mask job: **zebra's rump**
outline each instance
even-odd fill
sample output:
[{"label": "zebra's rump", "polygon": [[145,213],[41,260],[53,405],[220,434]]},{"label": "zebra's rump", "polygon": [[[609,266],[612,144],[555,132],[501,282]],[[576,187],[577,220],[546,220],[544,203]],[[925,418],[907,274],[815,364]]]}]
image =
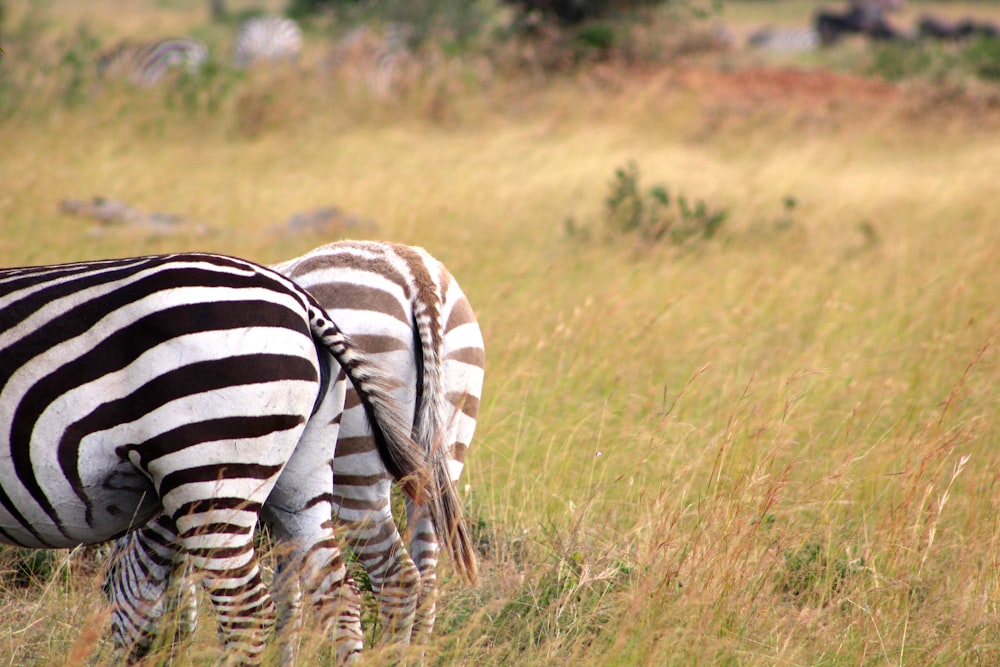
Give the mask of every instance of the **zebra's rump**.
[{"label": "zebra's rump", "polygon": [[[144,521],[156,508],[155,500],[194,482],[199,467],[214,480],[234,474],[245,475],[250,486],[273,474],[263,468],[282,465],[290,452],[271,449],[274,435],[302,429],[305,419],[301,405],[312,406],[318,389],[318,358],[301,299],[293,290],[249,263],[216,256],[189,254],[0,271],[0,434],[0,539],[22,545],[60,547],[107,540]],[[263,469],[236,468],[248,458]]]},{"label": "zebra's rump", "polygon": [[293,19],[275,16],[251,18],[242,25],[235,40],[233,52],[233,65],[238,68],[244,68],[261,61],[276,62],[284,60],[291,61],[298,59],[302,49],[303,39],[301,28]]}]

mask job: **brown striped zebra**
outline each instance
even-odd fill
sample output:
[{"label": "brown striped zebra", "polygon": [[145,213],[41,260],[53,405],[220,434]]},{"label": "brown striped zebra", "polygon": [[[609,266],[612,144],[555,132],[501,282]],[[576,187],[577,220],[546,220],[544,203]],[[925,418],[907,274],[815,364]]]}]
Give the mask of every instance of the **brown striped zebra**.
[{"label": "brown striped zebra", "polygon": [[[454,278],[442,264],[420,247],[367,241],[345,241],[322,246],[302,256],[271,267],[310,292],[374,365],[395,379],[391,396],[412,414],[413,436],[437,465],[447,465],[452,484],[459,478],[475,428],[483,380],[485,357],[483,338],[470,303]],[[472,583],[477,572],[471,546],[457,504],[448,505],[449,525],[457,526],[450,535],[439,535],[430,516],[408,496],[410,547],[408,552],[393,519],[390,496],[392,478],[379,454],[354,391],[349,387],[333,460],[333,514],[349,545],[367,572],[378,601],[386,642],[407,642],[427,637],[434,626],[437,589],[437,567],[440,542],[448,546],[458,570]],[[143,571],[152,567],[122,566],[107,587],[113,603],[128,608],[132,589],[153,585],[161,595],[168,585],[163,570],[143,578]],[[155,523],[119,541],[120,562],[135,563],[156,549]],[[343,618],[353,618],[340,632],[355,638],[360,633],[360,605],[354,598]],[[438,496],[454,500],[454,489],[437,489]]]}]

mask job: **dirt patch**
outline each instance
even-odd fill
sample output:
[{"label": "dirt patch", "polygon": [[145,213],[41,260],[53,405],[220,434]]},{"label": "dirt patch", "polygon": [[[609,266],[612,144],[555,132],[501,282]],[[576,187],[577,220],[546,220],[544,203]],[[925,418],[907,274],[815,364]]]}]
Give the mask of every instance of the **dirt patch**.
[{"label": "dirt patch", "polygon": [[788,68],[756,68],[728,71],[699,67],[695,68],[680,68],[671,73],[669,82],[673,85],[702,94],[706,101],[736,103],[758,107],[781,106],[802,109],[827,109],[847,103],[854,106],[897,104],[902,100],[903,92],[898,85],[825,70],[803,70]]},{"label": "dirt patch", "polygon": [[729,130],[741,131],[747,122],[756,125],[775,123],[779,127],[794,131],[822,131],[876,126],[885,123],[907,128],[916,136],[966,135],[1000,130],[1000,86],[974,83],[942,84],[915,81],[898,83],[820,68],[752,65],[733,67],[711,62],[692,61],[653,67],[610,68],[597,75],[606,85],[602,88],[620,96],[641,94],[664,97],[662,108],[669,108],[671,98],[692,100],[698,110],[698,127],[693,129],[693,138],[702,138]]}]

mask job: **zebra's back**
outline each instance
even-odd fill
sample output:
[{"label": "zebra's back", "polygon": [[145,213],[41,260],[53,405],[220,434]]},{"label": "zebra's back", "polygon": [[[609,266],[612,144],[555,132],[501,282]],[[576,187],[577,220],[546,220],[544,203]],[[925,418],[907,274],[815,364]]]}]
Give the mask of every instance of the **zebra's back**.
[{"label": "zebra's back", "polygon": [[286,17],[268,16],[250,19],[241,26],[234,43],[233,63],[236,68],[244,68],[261,61],[275,62],[297,60],[301,53],[303,42],[302,30],[295,21]]},{"label": "zebra's back", "polygon": [[134,85],[143,86],[154,85],[162,80],[170,71],[183,68],[192,73],[198,70],[208,58],[208,51],[205,45],[188,37],[172,37],[146,43],[123,42],[114,49],[101,57],[98,63],[98,72],[102,77],[111,78],[115,77],[124,78]]},{"label": "zebra's back", "polygon": [[[368,241],[346,241],[325,245],[295,259],[270,266],[309,291],[356,344],[364,350],[373,363],[394,376],[399,403],[410,406],[415,422],[426,425],[426,433],[417,439],[430,447],[434,438],[445,437],[439,444],[453,452],[453,479],[457,479],[473,434],[483,379],[485,356],[482,335],[469,300],[448,270],[435,258],[419,247]],[[364,437],[367,429],[362,413],[348,408],[341,426],[341,438]],[[337,452],[337,463],[350,467],[354,446]],[[348,406],[354,404],[348,388]]]}]

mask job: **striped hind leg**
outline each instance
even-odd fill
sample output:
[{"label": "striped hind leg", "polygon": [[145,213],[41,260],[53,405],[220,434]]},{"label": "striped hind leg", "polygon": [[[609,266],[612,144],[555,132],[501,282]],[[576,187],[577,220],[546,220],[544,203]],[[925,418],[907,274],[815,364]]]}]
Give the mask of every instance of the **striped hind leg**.
[{"label": "striped hind leg", "polygon": [[172,609],[177,611],[177,638],[181,639],[193,633],[197,615],[196,591],[191,580],[183,576],[183,566],[176,529],[172,520],[161,514],[142,528],[126,535],[115,542],[111,566],[106,574],[102,588],[112,607],[112,631],[115,646],[125,653],[127,663],[135,662],[148,653],[158,632],[162,631],[163,617],[170,618]]},{"label": "striped hind leg", "polygon": [[[391,513],[391,479],[370,435],[353,436],[338,439],[334,467],[334,514],[347,543],[367,574],[379,605],[383,643],[409,643],[418,600],[419,574],[404,545]],[[358,418],[356,407],[344,412],[344,430],[355,433],[363,432],[362,428],[350,420]],[[348,392],[349,405],[352,393]]]},{"label": "striped hind leg", "polygon": [[418,604],[414,621],[411,639],[415,644],[427,641],[431,636],[436,618],[437,586],[437,567],[440,548],[437,535],[430,517],[408,498],[407,503],[410,531],[410,552],[419,572],[419,589]]},{"label": "striped hind leg", "polygon": [[359,658],[363,645],[360,617],[360,598],[353,587],[345,587],[346,568],[340,548],[340,540],[333,517],[333,458],[339,430],[346,382],[341,376],[326,393],[317,413],[313,415],[296,449],[278,480],[261,514],[275,537],[281,561],[273,586],[278,604],[282,664],[296,663],[298,641],[303,627],[302,598],[308,596],[316,620],[324,636],[332,637],[340,664],[351,664]]},{"label": "striped hind leg", "polygon": [[353,590],[345,587],[346,570],[329,508],[301,507],[291,510],[284,507],[284,503],[278,502],[263,510],[276,541],[275,547],[281,552],[279,565],[272,587],[278,608],[278,629],[282,664],[297,664],[298,648],[305,627],[303,603],[305,597],[310,604],[313,619],[324,637],[332,637],[340,665],[353,664],[360,656],[364,644],[360,623],[360,598],[354,601]]},{"label": "striped hind leg", "polygon": [[[165,508],[174,517],[181,547],[208,593],[218,618],[220,636],[226,647],[226,663],[244,665],[261,664],[268,634],[274,623],[274,606],[262,579],[253,541],[259,511],[266,493],[248,491],[245,479],[242,490],[230,489],[226,481],[212,483],[219,488],[212,497],[180,504],[164,501]],[[260,484],[259,480],[253,480],[252,484]]]},{"label": "striped hind leg", "polygon": [[370,512],[365,519],[358,521],[340,521],[347,542],[367,573],[379,606],[383,643],[409,643],[417,608],[420,577],[417,568],[408,554],[392,517],[388,512],[388,499],[384,511]]}]

